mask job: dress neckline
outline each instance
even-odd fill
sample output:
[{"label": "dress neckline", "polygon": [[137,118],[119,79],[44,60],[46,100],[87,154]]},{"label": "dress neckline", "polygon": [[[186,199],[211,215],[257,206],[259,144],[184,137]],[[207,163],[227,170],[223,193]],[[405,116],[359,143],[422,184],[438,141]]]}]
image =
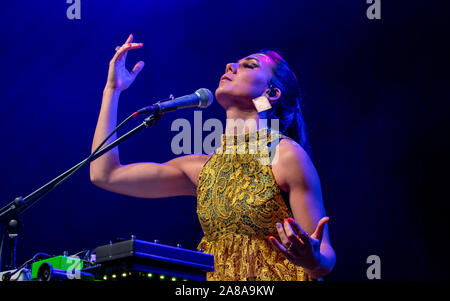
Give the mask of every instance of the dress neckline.
[{"label": "dress neckline", "polygon": [[268,139],[271,132],[271,129],[267,128],[262,128],[255,131],[239,134],[222,134],[221,136],[221,140],[222,144],[226,143],[227,142],[234,142],[232,143],[241,142],[250,142],[251,138],[257,141],[264,139]]}]

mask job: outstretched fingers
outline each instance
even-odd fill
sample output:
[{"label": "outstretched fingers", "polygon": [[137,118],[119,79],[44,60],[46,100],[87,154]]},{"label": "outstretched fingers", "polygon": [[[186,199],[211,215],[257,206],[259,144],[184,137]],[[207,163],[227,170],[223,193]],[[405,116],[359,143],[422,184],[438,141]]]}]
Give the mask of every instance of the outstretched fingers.
[{"label": "outstretched fingers", "polygon": [[144,43],[132,43],[133,39],[133,35],[131,33],[123,45],[119,47],[118,45],[116,48],[116,52],[110,63],[115,63],[123,58],[123,62],[126,58],[127,52],[130,50],[134,49],[138,49],[142,47]]},{"label": "outstretched fingers", "polygon": [[117,51],[115,56],[117,56],[116,61],[124,59],[123,60],[127,59],[126,58],[126,56],[129,50],[142,48],[143,44],[144,43],[127,43],[129,44],[125,44]]},{"label": "outstretched fingers", "polygon": [[320,239],[322,239],[325,226],[328,222],[330,218],[328,217],[323,217],[323,218],[319,220],[317,227],[315,231],[311,236],[312,237],[316,239],[322,240]]},{"label": "outstretched fingers", "polygon": [[278,241],[275,237],[271,236],[270,235],[269,240],[276,249],[284,256],[285,256],[288,260],[291,256],[288,251],[287,251],[285,246]]},{"label": "outstretched fingers", "polygon": [[134,37],[132,36],[134,35],[130,34],[125,43],[125,44],[130,43],[132,42]]},{"label": "outstretched fingers", "polygon": [[131,72],[132,75],[137,76],[142,69],[143,69],[145,64],[144,63],[143,61],[138,61],[140,62],[136,63]]},{"label": "outstretched fingers", "polygon": [[303,248],[309,244],[309,240],[307,236],[307,233],[291,218],[287,218],[285,222],[284,228],[287,236],[290,242],[295,244],[299,246],[301,248]]}]

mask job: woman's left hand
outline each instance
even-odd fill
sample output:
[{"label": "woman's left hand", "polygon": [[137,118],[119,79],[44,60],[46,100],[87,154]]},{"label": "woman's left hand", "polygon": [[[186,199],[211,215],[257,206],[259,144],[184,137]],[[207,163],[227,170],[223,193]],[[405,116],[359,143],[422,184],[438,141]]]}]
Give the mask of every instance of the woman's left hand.
[{"label": "woman's left hand", "polygon": [[278,251],[284,255],[289,261],[296,265],[312,270],[316,269],[320,267],[321,259],[320,246],[321,244],[324,227],[329,220],[329,217],[324,217],[319,222],[314,232],[310,237],[294,219],[290,218],[284,220],[284,225],[278,222],[276,226],[281,242],[280,242],[273,236],[269,237],[270,241]]}]

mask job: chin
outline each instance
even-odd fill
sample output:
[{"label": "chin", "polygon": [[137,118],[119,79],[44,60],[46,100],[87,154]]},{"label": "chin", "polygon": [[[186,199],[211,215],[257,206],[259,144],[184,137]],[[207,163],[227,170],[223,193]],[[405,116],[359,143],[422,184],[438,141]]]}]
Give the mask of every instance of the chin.
[{"label": "chin", "polygon": [[215,97],[218,103],[226,110],[229,105],[230,99],[231,99],[230,94],[225,91],[224,92],[222,87],[218,87],[215,92]]},{"label": "chin", "polygon": [[216,99],[220,106],[225,110],[226,110],[231,107],[235,107],[244,110],[254,109],[254,105],[250,98],[247,97],[237,96],[233,94],[228,93],[224,93],[221,91],[216,90]]}]

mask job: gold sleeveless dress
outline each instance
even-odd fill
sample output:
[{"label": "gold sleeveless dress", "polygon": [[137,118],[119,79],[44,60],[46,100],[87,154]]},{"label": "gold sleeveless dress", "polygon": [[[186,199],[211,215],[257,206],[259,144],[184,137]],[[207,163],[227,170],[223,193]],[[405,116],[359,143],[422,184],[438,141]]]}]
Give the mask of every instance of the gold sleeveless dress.
[{"label": "gold sleeveless dress", "polygon": [[285,204],[280,189],[276,183],[270,164],[271,160],[268,144],[288,137],[283,135],[278,132],[265,128],[251,134],[233,135],[222,135],[222,144],[205,164],[199,176],[197,191],[197,213],[204,235],[197,248],[215,256],[215,271],[207,274],[207,281],[232,281],[245,280],[268,281],[306,281],[312,279],[302,268],[291,263],[273,247],[268,239],[270,235],[279,238],[276,229],[276,222],[283,222],[284,218],[292,217],[292,213]]}]

